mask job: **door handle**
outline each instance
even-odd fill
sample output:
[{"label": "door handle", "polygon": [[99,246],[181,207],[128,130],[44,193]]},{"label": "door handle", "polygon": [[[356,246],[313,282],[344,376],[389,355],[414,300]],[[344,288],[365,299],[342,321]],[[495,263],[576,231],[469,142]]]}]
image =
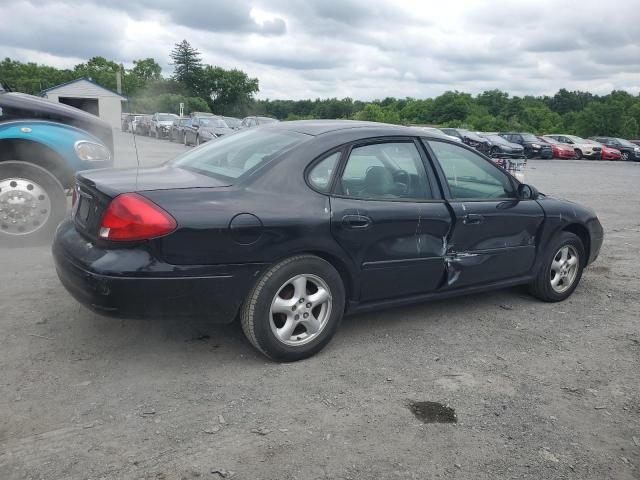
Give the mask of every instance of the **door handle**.
[{"label": "door handle", "polygon": [[356,229],[366,229],[371,225],[372,221],[370,217],[362,215],[346,215],[342,217],[342,225],[347,228]]},{"label": "door handle", "polygon": [[484,222],[484,216],[477,214],[468,214],[463,217],[463,223],[466,224],[479,224]]}]

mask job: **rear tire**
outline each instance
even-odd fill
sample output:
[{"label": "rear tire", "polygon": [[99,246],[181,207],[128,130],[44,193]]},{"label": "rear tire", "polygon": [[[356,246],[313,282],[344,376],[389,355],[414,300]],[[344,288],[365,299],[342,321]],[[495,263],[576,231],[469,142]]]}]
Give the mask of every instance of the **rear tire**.
[{"label": "rear tire", "polygon": [[[541,267],[535,279],[530,285],[530,293],[537,298],[546,302],[556,302],[563,301],[571,295],[579,283],[587,260],[582,242],[578,236],[569,232],[561,232],[550,244]],[[563,257],[566,251],[566,258]],[[571,262],[573,258],[575,263]]]},{"label": "rear tire", "polygon": [[45,169],[30,163],[19,161],[5,161],[0,164],[0,245],[7,246],[29,246],[41,244],[51,240],[56,228],[66,215],[67,209],[67,201],[64,188],[56,178]]},{"label": "rear tire", "polygon": [[318,257],[310,255],[298,255],[281,261],[262,274],[246,298],[240,315],[242,328],[247,338],[255,348],[270,358],[279,361],[291,362],[310,357],[324,348],[335,334],[344,313],[345,297],[344,286],[340,275],[330,263]]}]

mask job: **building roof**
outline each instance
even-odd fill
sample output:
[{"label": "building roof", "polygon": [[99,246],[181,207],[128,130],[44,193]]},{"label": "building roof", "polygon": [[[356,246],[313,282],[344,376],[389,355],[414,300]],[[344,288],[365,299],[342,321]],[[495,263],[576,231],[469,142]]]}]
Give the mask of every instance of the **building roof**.
[{"label": "building roof", "polygon": [[82,77],[58,85],[44,90],[40,92],[40,96],[43,97],[48,93],[58,89],[62,87],[77,83],[84,81],[88,82],[101,89],[115,96],[119,96],[123,100],[128,102],[129,98],[112,90],[102,86],[97,83],[88,77]]}]

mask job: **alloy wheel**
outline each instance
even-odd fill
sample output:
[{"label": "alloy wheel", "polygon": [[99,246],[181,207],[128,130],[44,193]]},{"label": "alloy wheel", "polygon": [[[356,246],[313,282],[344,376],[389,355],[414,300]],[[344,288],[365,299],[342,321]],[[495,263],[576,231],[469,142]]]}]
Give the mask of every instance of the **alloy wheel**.
[{"label": "alloy wheel", "polygon": [[269,316],[271,330],[274,335],[281,343],[291,346],[300,346],[308,343],[317,338],[326,326],[331,315],[332,307],[332,298],[330,290],[326,283],[320,277],[310,274],[302,274],[291,278],[280,287],[271,304]]},{"label": "alloy wheel", "polygon": [[550,269],[550,281],[552,289],[558,293],[563,293],[569,289],[573,284],[577,276],[580,259],[575,247],[571,245],[563,245],[556,253],[552,261]]}]

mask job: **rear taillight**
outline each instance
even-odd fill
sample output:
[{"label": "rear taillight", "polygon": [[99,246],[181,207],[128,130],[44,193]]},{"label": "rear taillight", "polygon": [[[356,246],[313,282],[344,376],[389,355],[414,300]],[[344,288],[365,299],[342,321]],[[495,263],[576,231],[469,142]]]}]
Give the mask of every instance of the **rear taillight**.
[{"label": "rear taillight", "polygon": [[175,230],[177,226],[175,219],[168,213],[151,201],[136,193],[127,193],[117,196],[112,200],[104,214],[99,232],[100,238],[113,241],[136,241],[150,239],[168,234]]}]

